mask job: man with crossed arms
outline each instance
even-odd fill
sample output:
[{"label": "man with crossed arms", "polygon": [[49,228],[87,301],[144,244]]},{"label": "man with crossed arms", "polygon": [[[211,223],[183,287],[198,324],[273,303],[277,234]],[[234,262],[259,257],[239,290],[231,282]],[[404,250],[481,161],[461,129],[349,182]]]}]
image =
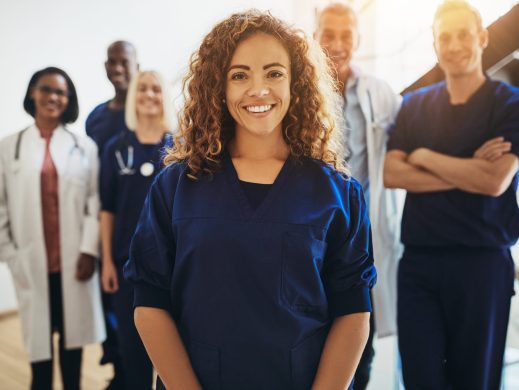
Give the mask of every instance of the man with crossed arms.
[{"label": "man with crossed arms", "polygon": [[434,46],[439,64],[446,76],[446,80],[406,95],[392,130],[385,159],[384,180],[386,187],[407,189],[407,195],[402,223],[402,241],[406,247],[398,270],[398,324],[399,342],[405,387],[411,389],[499,389],[511,297],[513,293],[514,267],[510,252],[519,235],[519,212],[516,195],[518,185],[519,149],[519,89],[488,78],[482,70],[482,53],[488,42],[488,31],[483,28],[479,12],[463,0],[446,0],[437,9],[433,23]]}]

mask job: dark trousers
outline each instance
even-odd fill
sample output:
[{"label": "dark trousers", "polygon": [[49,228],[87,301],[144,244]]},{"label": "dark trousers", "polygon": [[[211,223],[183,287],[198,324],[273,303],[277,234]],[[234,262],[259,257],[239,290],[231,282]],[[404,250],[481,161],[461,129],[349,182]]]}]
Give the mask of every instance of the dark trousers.
[{"label": "dark trousers", "polygon": [[[61,376],[64,390],[78,390],[80,387],[80,379],[82,355],[82,348],[66,350],[64,344],[65,336],[65,332],[63,324],[63,311],[62,300],[61,277],[61,273],[53,273],[49,275],[49,297],[51,320],[51,345],[53,347],[52,339],[52,335],[55,331],[59,333],[59,357]],[[52,390],[54,352],[52,347],[52,358],[49,360],[31,363],[32,375],[32,379],[31,390]]]},{"label": "dark trousers", "polygon": [[374,311],[370,314],[370,327],[368,340],[362,355],[358,366],[354,376],[354,381],[353,386],[354,390],[366,390],[369,381],[372,365],[373,360],[375,355],[375,351],[373,347],[373,342],[375,330]]},{"label": "dark trousers", "polygon": [[117,321],[117,331],[119,354],[123,368],[125,389],[143,390],[152,388],[153,372],[153,366],[148,356],[134,324],[133,307],[133,287],[123,278],[122,266],[118,266],[118,276],[119,288],[117,292],[112,295],[112,305]]},{"label": "dark trousers", "polygon": [[408,390],[441,389],[499,390],[511,298],[513,291],[514,267],[509,250],[475,248],[407,248],[400,263],[398,274],[398,328],[404,383]]}]

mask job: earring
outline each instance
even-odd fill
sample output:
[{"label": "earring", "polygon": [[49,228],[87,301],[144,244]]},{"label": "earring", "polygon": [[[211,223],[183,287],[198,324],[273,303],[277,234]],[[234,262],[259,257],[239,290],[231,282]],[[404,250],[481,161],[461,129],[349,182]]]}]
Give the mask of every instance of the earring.
[{"label": "earring", "polygon": [[222,103],[226,104],[224,103],[226,103],[226,99],[224,97],[222,100]]}]

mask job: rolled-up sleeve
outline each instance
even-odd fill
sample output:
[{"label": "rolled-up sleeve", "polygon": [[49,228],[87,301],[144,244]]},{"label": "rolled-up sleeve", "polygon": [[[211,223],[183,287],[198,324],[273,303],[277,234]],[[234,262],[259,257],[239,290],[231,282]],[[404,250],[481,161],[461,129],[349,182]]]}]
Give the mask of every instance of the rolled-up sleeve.
[{"label": "rolled-up sleeve", "polygon": [[347,185],[348,189],[344,192],[343,207],[336,212],[328,233],[328,248],[325,261],[324,279],[328,302],[330,316],[333,318],[344,315],[362,312],[371,312],[372,308],[370,294],[370,290],[376,282],[376,271],[374,266],[371,231],[368,212],[360,184],[352,178]]},{"label": "rolled-up sleeve", "polygon": [[144,204],[137,227],[131,242],[129,259],[124,266],[124,277],[134,285],[134,306],[142,306],[155,307],[170,310],[170,299],[171,280],[175,259],[175,244],[172,227],[172,205],[174,194],[171,187],[174,183],[170,181],[168,175],[169,169],[165,169],[162,173],[158,175],[151,187]]}]

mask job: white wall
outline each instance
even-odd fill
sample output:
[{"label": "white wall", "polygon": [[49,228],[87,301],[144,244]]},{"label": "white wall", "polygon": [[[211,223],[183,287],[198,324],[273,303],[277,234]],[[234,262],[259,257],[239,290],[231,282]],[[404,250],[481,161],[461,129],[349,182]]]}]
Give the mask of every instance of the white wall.
[{"label": "white wall", "polygon": [[[376,16],[372,21],[372,26],[375,30],[373,39],[374,45],[370,51],[358,54],[358,60],[370,68],[374,74],[388,81],[393,88],[398,91],[402,90],[431,68],[436,62],[431,29],[434,12],[441,0],[371,0],[366,8],[366,13],[375,12]],[[512,6],[518,3],[518,0],[468,0],[480,11],[484,26],[489,25],[502,15],[509,11]]]},{"label": "white wall", "polygon": [[[23,110],[22,103],[30,76],[37,70],[52,65],[60,67],[68,72],[75,84],[79,95],[80,119],[69,128],[82,133],[86,117],[95,105],[110,98],[113,92],[104,72],[104,64],[107,46],[114,40],[125,39],[133,42],[137,48],[141,69],[156,69],[179,90],[180,80],[186,69],[189,56],[198,46],[202,38],[214,24],[232,13],[254,7],[263,10],[270,10],[273,14],[299,26],[313,29],[314,0],[193,0],[189,1],[143,0],[45,0],[0,0],[0,71],[1,79],[0,110],[2,117],[0,124],[0,138],[29,124],[32,120]],[[0,263],[0,312],[16,306],[11,282],[6,267]]]},{"label": "white wall", "polygon": [[[2,92],[0,96],[0,138],[29,124],[32,119],[23,112],[22,102],[29,78],[37,70],[50,65],[61,67],[69,73],[76,85],[80,103],[80,119],[70,128],[82,133],[85,118],[95,105],[111,97],[112,89],[105,76],[103,64],[107,45],[116,39],[128,39],[136,44],[142,69],[157,69],[178,89],[180,79],[185,72],[189,55],[195,50],[204,34],[217,22],[231,13],[254,7],[264,10],[270,9],[272,13],[303,29],[309,34],[313,32],[315,9],[328,4],[330,0],[179,0],[175,1],[159,0],[45,0],[0,0],[0,70]],[[389,81],[396,90],[400,90],[434,64],[429,27],[432,13],[439,0],[357,0],[352,3],[360,12],[361,45],[355,56],[356,61],[365,70]],[[516,3],[516,0],[473,0],[474,4],[481,9],[485,22],[489,23]],[[12,288],[4,266],[0,263],[0,310],[14,307]]]},{"label": "white wall", "polygon": [[[76,85],[80,100],[80,119],[71,127],[81,131],[87,114],[99,102],[111,97],[112,89],[105,77],[103,64],[107,45],[118,38],[133,41],[137,47],[142,69],[152,68],[161,71],[170,82],[177,81],[187,66],[187,59],[213,24],[233,12],[252,7],[271,10],[276,15],[292,22],[297,9],[295,0],[284,1],[266,0],[175,1],[153,0],[142,1],[134,0],[91,0],[87,1],[55,0],[20,0],[16,1],[0,0],[0,43],[1,51],[0,71],[4,93],[0,94],[0,105],[3,114],[0,126],[0,137],[17,130],[31,121],[23,112],[22,101],[29,78],[33,72],[46,66],[53,65],[64,68],[71,76]],[[301,11],[296,13],[301,19]]]}]

